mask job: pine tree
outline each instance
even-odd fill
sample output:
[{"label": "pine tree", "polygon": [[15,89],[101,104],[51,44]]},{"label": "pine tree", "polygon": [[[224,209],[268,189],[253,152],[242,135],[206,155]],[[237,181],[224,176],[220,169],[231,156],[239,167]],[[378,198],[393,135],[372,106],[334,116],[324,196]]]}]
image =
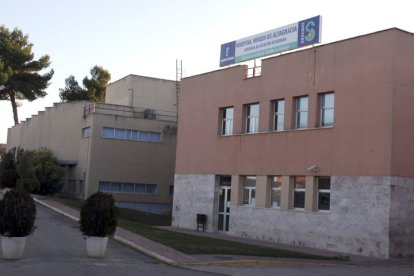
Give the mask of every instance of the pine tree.
[{"label": "pine tree", "polygon": [[0,90],[0,100],[9,100],[11,101],[15,124],[19,124],[16,100],[27,100],[32,101],[38,98],[41,98],[47,95],[45,90],[48,86],[54,72],[53,69],[43,74],[38,73],[50,66],[50,59],[47,54],[34,61],[34,55],[32,51],[33,44],[29,43],[28,39],[28,35],[24,35],[22,31],[16,28],[11,32],[3,24],[0,28],[0,60],[3,70],[0,69],[0,75],[5,79]]}]

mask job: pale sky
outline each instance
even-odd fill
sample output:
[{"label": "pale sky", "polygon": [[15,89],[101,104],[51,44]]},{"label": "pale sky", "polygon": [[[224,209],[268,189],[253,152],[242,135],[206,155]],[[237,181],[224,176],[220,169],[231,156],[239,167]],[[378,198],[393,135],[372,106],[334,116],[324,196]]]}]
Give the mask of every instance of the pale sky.
[{"label": "pale sky", "polygon": [[[18,28],[29,35],[29,41],[34,44],[33,50],[36,58],[47,53],[51,58],[51,67],[56,71],[46,97],[32,102],[22,101],[22,106],[18,109],[20,121],[27,118],[55,102],[59,102],[59,88],[64,88],[64,79],[73,74],[80,83],[94,65],[99,65],[109,70],[112,76],[112,82],[129,74],[133,74],[175,80],[175,63],[177,58],[183,61],[184,77],[219,69],[219,57],[221,44],[276,28],[318,15],[322,15],[322,44],[395,27],[414,33],[413,6],[409,0],[382,1],[360,0],[337,1],[319,0],[310,1],[222,0],[198,1],[194,0],[155,0],[151,1],[131,0],[0,0],[0,23],[11,29]],[[14,124],[10,101],[0,101],[0,143],[7,143],[7,129]]]}]

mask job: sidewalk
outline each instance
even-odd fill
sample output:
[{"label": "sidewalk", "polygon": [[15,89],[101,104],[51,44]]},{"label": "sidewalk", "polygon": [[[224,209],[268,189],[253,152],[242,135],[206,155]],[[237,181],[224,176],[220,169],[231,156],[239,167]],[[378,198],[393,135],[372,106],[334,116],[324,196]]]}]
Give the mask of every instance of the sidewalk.
[{"label": "sidewalk", "polygon": [[[366,257],[353,255],[349,256],[349,261],[337,261],[293,259],[247,256],[221,255],[188,255],[159,243],[150,240],[122,228],[118,227],[113,239],[167,264],[178,266],[219,266],[272,265],[301,266],[350,266],[354,265],[358,266],[381,267],[400,267],[405,266],[410,267],[414,267],[414,259],[377,259]],[[338,253],[322,250],[314,249],[285,245],[271,243],[257,240],[241,238],[228,235],[215,233],[199,232],[192,230],[179,229],[169,226],[159,228],[189,234],[209,237],[226,240],[230,240],[250,244],[262,246],[269,246],[281,249],[296,251],[324,256],[338,256]],[[75,221],[79,221],[79,211],[73,209],[58,202],[45,198],[35,197],[36,202],[61,214]]]}]

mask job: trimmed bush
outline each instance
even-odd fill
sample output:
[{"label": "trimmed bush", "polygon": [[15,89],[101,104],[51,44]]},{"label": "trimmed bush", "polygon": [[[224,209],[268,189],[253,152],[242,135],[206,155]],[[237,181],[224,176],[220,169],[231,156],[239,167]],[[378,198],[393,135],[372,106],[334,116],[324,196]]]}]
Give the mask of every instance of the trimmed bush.
[{"label": "trimmed bush", "polygon": [[115,232],[117,224],[117,215],[118,211],[114,203],[114,197],[110,194],[106,194],[101,192],[97,192],[89,197],[84,204],[81,209],[80,216],[80,229],[83,235],[90,236],[102,237],[113,236]]},{"label": "trimmed bush", "polygon": [[30,194],[24,191],[18,190],[9,190],[4,196],[3,200],[0,201],[0,234],[4,236],[13,237],[22,237],[27,236],[33,233],[35,229],[36,207],[33,199]]}]

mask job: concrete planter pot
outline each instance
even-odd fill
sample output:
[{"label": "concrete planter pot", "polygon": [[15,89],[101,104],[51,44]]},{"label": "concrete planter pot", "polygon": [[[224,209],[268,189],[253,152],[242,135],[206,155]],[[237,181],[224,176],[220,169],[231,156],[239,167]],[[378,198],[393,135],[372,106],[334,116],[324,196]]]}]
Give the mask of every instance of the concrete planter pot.
[{"label": "concrete planter pot", "polygon": [[108,237],[99,237],[90,236],[86,237],[86,247],[88,256],[91,257],[99,258],[104,256],[106,252]]},{"label": "concrete planter pot", "polygon": [[1,236],[2,251],[3,257],[4,259],[13,260],[21,259],[23,255],[25,247],[26,241],[26,237],[11,237]]}]

